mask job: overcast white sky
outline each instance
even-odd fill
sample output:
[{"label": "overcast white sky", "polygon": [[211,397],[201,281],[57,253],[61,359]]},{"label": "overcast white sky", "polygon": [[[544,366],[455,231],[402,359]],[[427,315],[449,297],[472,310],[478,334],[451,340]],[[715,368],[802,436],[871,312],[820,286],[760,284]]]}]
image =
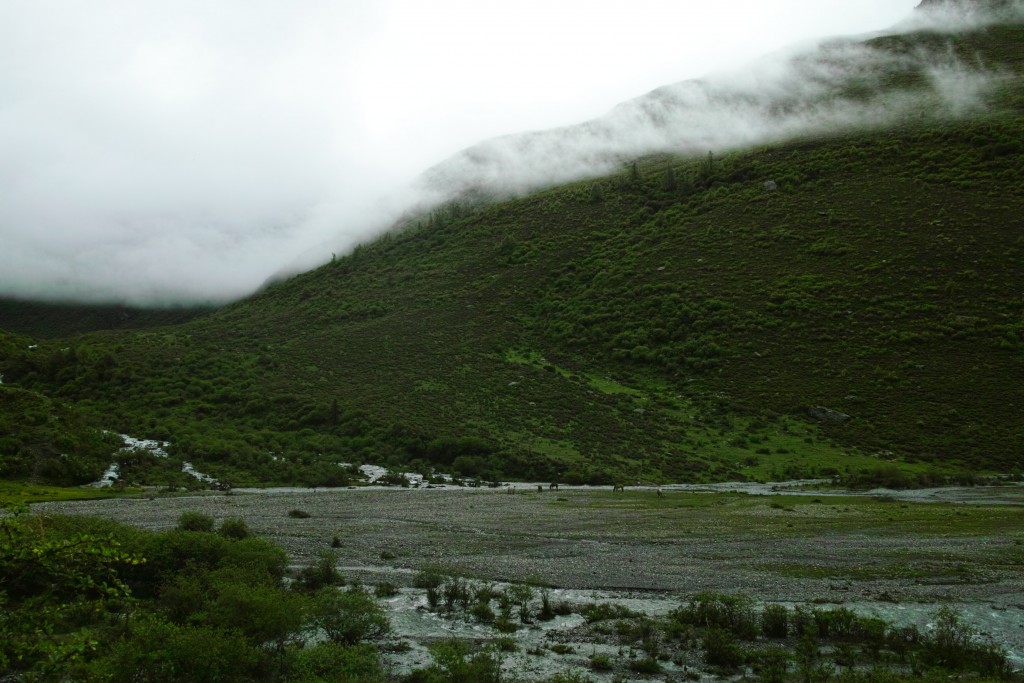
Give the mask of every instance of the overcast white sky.
[{"label": "overcast white sky", "polygon": [[328,241],[324,253],[344,250],[384,225],[379,202],[429,166],[486,137],[583,121],[660,85],[736,67],[782,47],[826,36],[883,30],[908,15],[919,0],[632,0],[628,2],[435,0],[0,0],[0,294],[140,302],[222,300],[244,295],[297,256]]}]

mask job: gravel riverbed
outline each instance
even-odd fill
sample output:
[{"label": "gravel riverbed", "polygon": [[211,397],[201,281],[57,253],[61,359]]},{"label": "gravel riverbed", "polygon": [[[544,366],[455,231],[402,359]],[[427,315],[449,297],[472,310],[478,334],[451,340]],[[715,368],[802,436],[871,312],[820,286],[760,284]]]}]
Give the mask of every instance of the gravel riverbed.
[{"label": "gravel riverbed", "polygon": [[[407,587],[418,570],[429,565],[490,581],[539,580],[559,589],[648,598],[676,603],[701,590],[748,594],[757,601],[837,603],[865,608],[889,618],[918,614],[918,622],[939,604],[959,605],[980,628],[1007,646],[1019,666],[1024,645],[1024,567],[998,558],[1017,557],[1024,539],[1024,507],[1009,508],[1006,526],[979,535],[901,530],[898,519],[883,531],[848,523],[857,506],[831,505],[826,493],[818,505],[789,510],[767,505],[729,505],[738,498],[709,493],[698,508],[685,491],[667,490],[654,502],[655,491],[614,494],[585,488],[538,492],[534,487],[510,496],[505,489],[446,489],[389,489],[377,488],[267,491],[130,498],[34,505],[34,511],[97,515],[152,530],[173,529],[182,511],[197,510],[217,519],[241,517],[255,533],[285,547],[295,565],[309,564],[338,537],[337,561],[346,576],[371,584],[384,580]],[[992,492],[998,505],[1023,501],[1020,490]],[[308,514],[304,519],[288,515],[296,509]]]}]

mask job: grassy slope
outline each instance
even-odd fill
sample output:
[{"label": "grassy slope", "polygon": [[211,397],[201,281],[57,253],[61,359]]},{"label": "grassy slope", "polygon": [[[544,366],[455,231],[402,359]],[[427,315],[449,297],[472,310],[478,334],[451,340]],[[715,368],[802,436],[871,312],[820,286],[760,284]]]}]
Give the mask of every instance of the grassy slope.
[{"label": "grassy slope", "polygon": [[0,328],[10,332],[42,338],[60,338],[99,330],[116,329],[136,329],[184,323],[208,312],[207,308],[183,308],[149,309],[118,305],[87,305],[68,303],[46,303],[0,297]]},{"label": "grassy slope", "polygon": [[[73,341],[75,359],[61,358],[68,341],[44,344],[37,354],[11,353],[2,368],[23,383],[102,413],[116,428],[176,442],[180,453],[212,473],[268,481],[321,481],[323,462],[347,460],[455,462],[464,473],[582,480],[774,477],[863,469],[886,459],[1007,471],[1019,466],[1024,427],[1019,419],[1024,378],[1024,301],[1020,297],[1024,152],[1020,80],[1006,79],[989,119],[938,126],[906,124],[902,129],[781,145],[699,162],[669,157],[643,159],[633,173],[585,182],[474,210],[446,209],[426,223],[359,249],[354,254],[188,324],[153,330],[96,334]],[[1022,28],[1003,27],[957,39],[957,49],[1005,69],[1019,70]],[[816,423],[807,409],[820,404],[853,416],[844,424]],[[892,50],[926,39],[885,39]]]}]

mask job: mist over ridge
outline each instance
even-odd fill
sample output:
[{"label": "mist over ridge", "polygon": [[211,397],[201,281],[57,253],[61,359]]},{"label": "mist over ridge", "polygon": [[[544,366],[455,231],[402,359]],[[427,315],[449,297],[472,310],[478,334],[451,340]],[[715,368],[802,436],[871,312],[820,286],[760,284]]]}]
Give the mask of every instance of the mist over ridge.
[{"label": "mist over ridge", "polygon": [[[660,152],[701,155],[813,136],[884,127],[907,122],[950,120],[978,113],[1002,75],[980,63],[964,63],[949,50],[896,53],[862,38],[837,38],[768,55],[742,69],[668,85],[621,104],[602,117],[574,126],[502,137],[482,142],[425,172],[418,186],[437,203],[463,195],[508,196],[610,172],[635,157]],[[951,32],[979,28],[993,22],[1024,19],[1024,1],[1010,0],[976,4],[937,0],[877,37],[917,31]]]},{"label": "mist over ridge", "polygon": [[[294,83],[276,60],[289,61],[297,44],[312,64],[331,41],[358,36],[318,36],[307,26],[283,22],[290,31],[267,62],[268,82],[256,82],[224,53],[212,50],[201,26],[187,51],[175,43],[148,45],[128,76],[142,88],[112,120],[104,97],[119,97],[120,74],[97,76],[91,71],[78,89],[89,92],[83,116],[60,113],[60,100],[19,99],[27,80],[13,81],[11,103],[0,119],[0,138],[12,152],[0,171],[7,184],[0,192],[0,297],[155,305],[224,303],[250,294],[270,277],[299,272],[325,262],[386,231],[416,213],[470,192],[497,198],[602,173],[633,157],[660,151],[701,154],[913,119],[924,109],[938,118],[963,116],[978,112],[1000,74],[981,64],[959,62],[946,53],[890,55],[853,39],[807,44],[760,59],[744,69],[735,68],[656,89],[585,123],[490,139],[441,162],[410,183],[414,175],[389,166],[389,157],[403,157],[401,148],[382,152],[365,140],[342,150],[338,129],[358,131],[359,120],[313,74]],[[952,30],[993,20],[993,14],[945,4],[915,16],[890,30]],[[1002,19],[1022,16],[1020,0],[998,4]],[[912,87],[880,88],[893,72],[910,78]],[[204,70],[229,83],[237,90],[218,91],[203,79]],[[38,120],[40,128],[22,136]]]}]

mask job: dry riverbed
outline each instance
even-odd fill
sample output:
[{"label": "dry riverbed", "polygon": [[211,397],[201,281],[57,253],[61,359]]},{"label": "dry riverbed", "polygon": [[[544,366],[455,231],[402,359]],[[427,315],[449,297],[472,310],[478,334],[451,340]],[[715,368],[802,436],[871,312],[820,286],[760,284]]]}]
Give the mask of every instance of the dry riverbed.
[{"label": "dry riverbed", "polygon": [[[532,488],[511,495],[504,489],[360,489],[240,492],[177,497],[162,496],[34,505],[36,511],[98,515],[153,530],[173,529],[181,512],[194,509],[217,518],[242,517],[253,531],[286,548],[296,565],[310,564],[338,538],[337,560],[345,577],[371,585],[387,580],[404,589],[389,602],[398,634],[416,646],[395,660],[402,666],[415,665],[422,642],[450,634],[473,638],[492,637],[478,626],[425,612],[423,592],[410,588],[414,574],[426,566],[494,583],[530,581],[553,587],[553,598],[567,602],[616,601],[652,615],[662,614],[701,590],[746,594],[760,602],[841,604],[863,613],[926,628],[939,604],[953,605],[979,630],[1005,645],[1018,668],[1024,659],[1024,488],[979,489],[965,502],[917,502],[895,498],[820,494],[759,496],[745,493],[680,490],[616,492],[583,488],[539,492]],[[511,662],[521,670],[534,662],[524,652],[540,643],[569,638],[580,617],[575,615],[524,629],[514,636],[522,646]],[[563,655],[547,658],[540,671],[582,665],[596,644],[568,644]],[[291,516],[298,509],[309,516]]]}]

